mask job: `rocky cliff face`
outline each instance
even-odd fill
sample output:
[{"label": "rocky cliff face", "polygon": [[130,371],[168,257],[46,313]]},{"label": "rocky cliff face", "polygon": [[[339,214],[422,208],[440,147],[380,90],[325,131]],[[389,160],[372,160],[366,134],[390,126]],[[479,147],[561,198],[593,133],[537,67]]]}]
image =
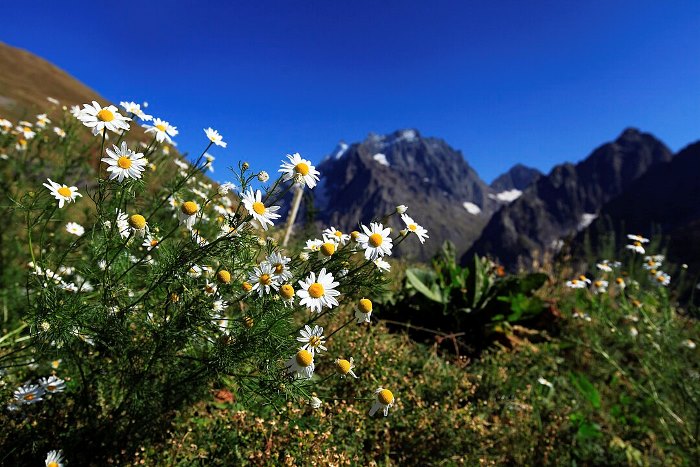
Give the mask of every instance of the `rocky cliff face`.
[{"label": "rocky cliff face", "polygon": [[633,182],[657,164],[669,161],[672,153],[663,143],[650,134],[627,128],[615,141],[603,145],[595,150],[584,160],[575,165],[568,163],[557,166],[546,176],[541,177],[524,191],[518,199],[500,209],[490,220],[466,256],[470,257],[474,253],[490,255],[513,269],[518,266],[529,267],[556,251],[564,238],[586,228],[598,215],[603,205],[626,190]]},{"label": "rocky cliff face", "polygon": [[[404,255],[423,260],[430,258],[446,239],[454,242],[459,252],[464,252],[477,237],[499,203],[490,197],[493,192],[466,161],[461,152],[454,149],[441,139],[421,136],[417,130],[407,129],[384,135],[370,134],[364,141],[352,144],[340,143],[336,149],[318,165],[322,180],[318,187],[313,190],[313,206],[317,211],[316,218],[325,224],[348,230],[355,229],[360,222],[366,223],[393,211],[398,203],[409,205],[408,214],[429,230],[430,240],[421,248],[411,242],[404,242],[401,249]],[[394,227],[401,228],[397,222]]]}]

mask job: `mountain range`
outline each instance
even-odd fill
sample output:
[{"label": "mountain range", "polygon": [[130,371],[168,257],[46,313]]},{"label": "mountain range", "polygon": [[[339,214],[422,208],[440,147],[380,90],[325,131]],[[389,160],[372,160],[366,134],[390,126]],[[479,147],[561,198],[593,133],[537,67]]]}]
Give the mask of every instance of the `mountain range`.
[{"label": "mountain range", "polygon": [[[322,180],[314,190],[307,190],[298,222],[314,218],[316,227],[332,225],[346,231],[356,229],[359,224],[382,219],[401,203],[409,206],[408,214],[429,230],[430,240],[422,247],[416,242],[405,242],[399,251],[410,259],[426,261],[449,239],[465,261],[474,254],[488,255],[511,269],[536,267],[554,256],[565,241],[581,242],[585,235],[594,242],[611,229],[621,238],[628,230],[647,234],[659,229],[670,238],[670,253],[689,262],[700,256],[697,240],[700,236],[700,194],[696,178],[700,168],[700,143],[692,144],[674,157],[668,147],[652,134],[629,128],[612,141],[602,144],[577,164],[561,163],[546,174],[518,163],[488,184],[480,177],[461,152],[439,138],[422,135],[417,129],[403,129],[384,135],[371,133],[362,141],[351,143],[341,142],[317,164]],[[106,99],[52,64],[28,52],[0,43],[0,117],[18,119],[44,111],[48,95],[70,105]],[[396,229],[404,227],[394,216],[389,224]]]}]

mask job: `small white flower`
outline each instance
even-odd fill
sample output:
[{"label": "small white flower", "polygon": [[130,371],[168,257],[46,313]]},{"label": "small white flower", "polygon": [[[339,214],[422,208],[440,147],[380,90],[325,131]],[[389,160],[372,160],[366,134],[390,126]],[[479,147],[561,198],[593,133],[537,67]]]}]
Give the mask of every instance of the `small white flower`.
[{"label": "small white flower", "polygon": [[316,186],[320,174],[311,163],[310,160],[302,159],[299,153],[296,153],[292,155],[287,155],[289,162],[282,161],[282,165],[279,171],[283,173],[283,181],[294,180],[295,184],[305,185],[312,189]]},{"label": "small white flower", "polygon": [[402,215],[407,211],[408,207],[404,205],[400,205],[396,206],[396,212],[400,215]]},{"label": "small white flower", "polygon": [[350,239],[350,235],[346,234],[339,230],[334,227],[326,228],[322,233],[325,238],[331,239],[340,245],[345,245]]},{"label": "small white flower", "polygon": [[310,379],[313,375],[315,367],[313,359],[313,354],[306,350],[300,349],[297,353],[286,362],[287,371],[294,374],[298,378]]},{"label": "small white flower", "polygon": [[14,399],[21,404],[28,405],[34,404],[39,402],[43,400],[42,398],[45,392],[39,385],[29,385],[29,384],[20,387],[14,391]]},{"label": "small white flower", "polygon": [[306,324],[303,329],[300,330],[300,337],[296,337],[297,341],[304,344],[301,348],[308,351],[313,355],[322,351],[327,351],[327,348],[323,345],[325,342],[325,338],[323,335],[323,327],[316,325],[312,328]]},{"label": "small white flower", "polygon": [[59,201],[59,208],[63,208],[64,204],[66,203],[74,202],[76,197],[81,196],[82,198],[82,194],[78,193],[78,188],[74,186],[70,187],[64,184],[60,184],[52,181],[51,179],[47,179],[49,183],[43,183],[43,186],[50,190],[51,194]]},{"label": "small white flower", "polygon": [[53,450],[48,452],[45,461],[45,467],[64,467],[64,461],[62,451]]},{"label": "small white flower", "polygon": [[210,127],[206,129],[203,129],[208,139],[214,144],[221,147],[225,148],[227,147],[227,143],[223,141],[223,137],[217,131]]},{"label": "small white flower", "polygon": [[144,128],[146,133],[151,133],[155,134],[156,140],[161,143],[166,142],[172,145],[172,137],[176,137],[179,132],[177,129],[168,122],[155,117],[153,120],[153,125],[145,125]]},{"label": "small white flower", "polygon": [[370,410],[369,415],[372,416],[381,408],[385,417],[388,416],[389,407],[390,409],[394,404],[395,400],[394,396],[390,390],[379,387],[375,392],[376,399],[371,409]]},{"label": "small white flower", "polygon": [[307,278],[298,282],[301,288],[297,293],[300,298],[300,305],[305,306],[310,310],[320,313],[324,306],[330,308],[338,305],[337,297],[341,294],[335,288],[340,284],[334,281],[333,273],[327,273],[325,268],[322,268],[317,277],[315,273],[311,272]]},{"label": "small white flower", "polygon": [[686,339],[682,341],[682,345],[686,347],[691,350],[696,348],[696,346],[695,342],[690,339]]},{"label": "small white flower", "polygon": [[60,137],[58,138],[65,138],[66,136],[66,132],[62,129],[59,127],[54,127],[53,130],[56,135]]},{"label": "small white flower", "polygon": [[409,216],[405,214],[401,214],[401,218],[405,224],[409,232],[415,233],[422,245],[426,241],[424,240],[430,237],[427,234],[427,230],[423,227],[419,225]]},{"label": "small white flower", "polygon": [[93,136],[101,133],[105,130],[109,130],[116,133],[129,130],[130,127],[128,123],[131,119],[121,115],[116,107],[112,105],[105,107],[100,106],[96,101],[92,101],[92,104],[84,104],[82,110],[78,113],[77,118],[87,127],[92,129]]},{"label": "small white flower", "polygon": [[262,201],[262,194],[260,190],[252,191],[254,190],[250,187],[242,196],[242,200],[245,208],[257,223],[265,230],[267,230],[267,223],[271,226],[274,225],[273,220],[278,218],[281,216],[275,212],[281,208],[278,206],[266,206]]},{"label": "small white flower", "polygon": [[279,283],[284,283],[292,278],[292,273],[287,266],[290,262],[291,258],[287,257],[276,251],[266,258],[265,262],[271,265],[273,272],[273,274]]},{"label": "small white flower", "polygon": [[390,263],[380,258],[378,258],[373,261],[376,266],[379,270],[383,272],[387,272],[390,271],[391,267]]},{"label": "small white flower", "polygon": [[198,213],[200,208],[194,201],[186,201],[181,204],[178,212],[178,216],[180,223],[185,225],[188,230],[192,229]]},{"label": "small white flower", "polygon": [[39,380],[40,386],[48,393],[56,393],[63,392],[66,388],[65,381],[59,378],[54,375],[52,375],[47,378],[43,378]]},{"label": "small white flower", "polygon": [[371,316],[373,309],[373,304],[370,299],[363,298],[359,300],[359,301],[355,309],[355,316],[357,324],[365,323],[371,323]]},{"label": "small white flower", "polygon": [[353,371],[354,365],[354,361],[352,357],[348,360],[339,358],[335,360],[336,370],[339,374],[343,377],[347,376],[348,374],[352,376],[357,379],[358,378]]},{"label": "small white flower", "polygon": [[634,241],[632,242],[647,243],[649,242],[649,239],[646,238],[641,236],[642,235],[636,235],[628,234],[627,237],[628,239]]},{"label": "small white flower", "polygon": [[82,236],[85,232],[85,230],[83,226],[75,222],[68,222],[66,225],[66,231],[71,234],[78,236]]},{"label": "small white flower", "polygon": [[374,260],[385,255],[391,255],[391,249],[393,245],[393,241],[390,236],[391,228],[384,228],[382,223],[370,223],[370,229],[363,225],[361,229],[365,232],[359,235],[357,240],[360,245],[365,251],[365,257],[369,260]]},{"label": "small white flower", "polygon": [[150,121],[153,117],[150,115],[145,114],[143,110],[141,109],[141,105],[134,102],[127,102],[123,101],[119,103],[124,109],[128,113],[130,113],[144,121]]},{"label": "small white flower", "polygon": [[553,389],[553,384],[549,381],[542,377],[539,377],[537,381],[538,381],[539,384],[549,387],[551,389]]},{"label": "small white flower", "polygon": [[261,171],[257,176],[258,180],[263,183],[266,183],[269,179],[270,178],[268,173],[265,171]]},{"label": "small white flower", "polygon": [[592,290],[595,294],[604,293],[607,289],[608,285],[608,281],[602,280],[597,280],[592,283]]},{"label": "small white flower", "polygon": [[319,409],[322,405],[322,400],[315,396],[312,396],[310,402],[311,407],[314,409]]},{"label": "small white flower", "polygon": [[218,187],[218,194],[223,196],[236,189],[236,185],[231,182],[227,182],[222,184]]},{"label": "small white flower", "polygon": [[122,142],[120,148],[113,144],[113,149],[106,148],[107,157],[100,160],[108,164],[107,171],[111,173],[110,180],[116,179],[121,183],[125,178],[140,179],[148,161],[144,157],[144,153],[137,153],[127,148],[127,142]]},{"label": "small white flower", "polygon": [[250,274],[248,282],[253,285],[251,291],[257,291],[258,295],[261,296],[265,294],[270,294],[272,290],[279,290],[279,283],[277,277],[275,276],[273,266],[267,262],[263,262],[254,268],[253,272]]}]

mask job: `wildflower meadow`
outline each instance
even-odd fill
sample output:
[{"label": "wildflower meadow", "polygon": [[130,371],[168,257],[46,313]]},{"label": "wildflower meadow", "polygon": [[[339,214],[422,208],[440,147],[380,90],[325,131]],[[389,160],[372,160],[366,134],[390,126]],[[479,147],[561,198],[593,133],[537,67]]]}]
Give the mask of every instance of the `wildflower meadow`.
[{"label": "wildflower meadow", "polygon": [[149,114],[152,108],[133,102],[62,103],[50,98],[45,113],[20,121],[0,120],[0,177],[4,228],[0,230],[3,325],[0,341],[0,463],[7,465],[237,465],[695,465],[700,464],[700,362],[696,347],[700,334],[696,310],[675,292],[692,279],[681,265],[669,264],[658,245],[635,233],[606,259],[590,258],[587,264],[562,259],[537,272],[511,273],[485,257],[460,266],[449,243],[429,264],[394,258],[405,242],[429,243],[431,227],[412,215],[409,199],[396,199],[396,209],[354,225],[295,226],[295,192],[313,191],[325,176],[301,154],[281,155],[278,173],[268,174],[249,159],[227,168],[230,181],[215,184],[207,175],[214,167],[213,150],[236,144],[211,127],[201,129],[201,153],[186,158],[176,150],[178,126]]}]

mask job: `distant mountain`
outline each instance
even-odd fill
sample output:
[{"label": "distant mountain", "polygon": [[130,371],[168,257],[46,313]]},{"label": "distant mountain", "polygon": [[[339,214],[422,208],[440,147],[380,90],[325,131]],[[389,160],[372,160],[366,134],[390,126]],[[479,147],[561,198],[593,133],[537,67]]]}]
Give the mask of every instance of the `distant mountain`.
[{"label": "distant mountain", "polygon": [[584,237],[588,237],[594,247],[603,239],[612,233],[616,235],[619,241],[625,241],[625,233],[637,233],[647,236],[663,234],[667,243],[669,256],[677,263],[686,263],[691,265],[691,273],[696,277],[700,268],[700,184],[698,180],[700,173],[700,142],[696,142],[683,149],[668,162],[657,165],[636,180],[621,194],[603,206],[600,216],[587,230],[579,235],[575,244],[580,250]]},{"label": "distant mountain", "polygon": [[[370,134],[364,141],[351,144],[342,143],[316,167],[322,174],[320,184],[312,191],[314,207],[317,211],[316,218],[326,225],[332,225],[348,231],[357,228],[359,222],[366,223],[393,211],[398,203],[409,205],[408,214],[429,230],[430,239],[422,248],[414,242],[404,242],[401,247],[402,254],[421,260],[429,259],[446,239],[454,242],[458,251],[464,252],[478,236],[481,230],[499,204],[488,196],[494,193],[465,160],[461,152],[454,149],[441,139],[421,136],[417,130],[407,128],[388,135]],[[398,222],[393,227],[402,228]]]},{"label": "distant mountain", "polygon": [[524,189],[528,187],[543,175],[540,171],[534,168],[528,167],[522,164],[517,164],[505,173],[497,177],[490,185],[495,193],[488,195],[493,199],[502,203],[510,203],[519,197]]},{"label": "distant mountain", "polygon": [[650,134],[627,128],[614,142],[604,144],[595,150],[584,160],[575,165],[570,163],[560,165],[528,187],[518,199],[500,209],[490,220],[464,259],[475,253],[490,255],[512,269],[517,266],[532,267],[558,250],[563,239],[587,227],[598,215],[603,205],[620,194],[655,164],[669,161],[672,153],[663,143]]}]

